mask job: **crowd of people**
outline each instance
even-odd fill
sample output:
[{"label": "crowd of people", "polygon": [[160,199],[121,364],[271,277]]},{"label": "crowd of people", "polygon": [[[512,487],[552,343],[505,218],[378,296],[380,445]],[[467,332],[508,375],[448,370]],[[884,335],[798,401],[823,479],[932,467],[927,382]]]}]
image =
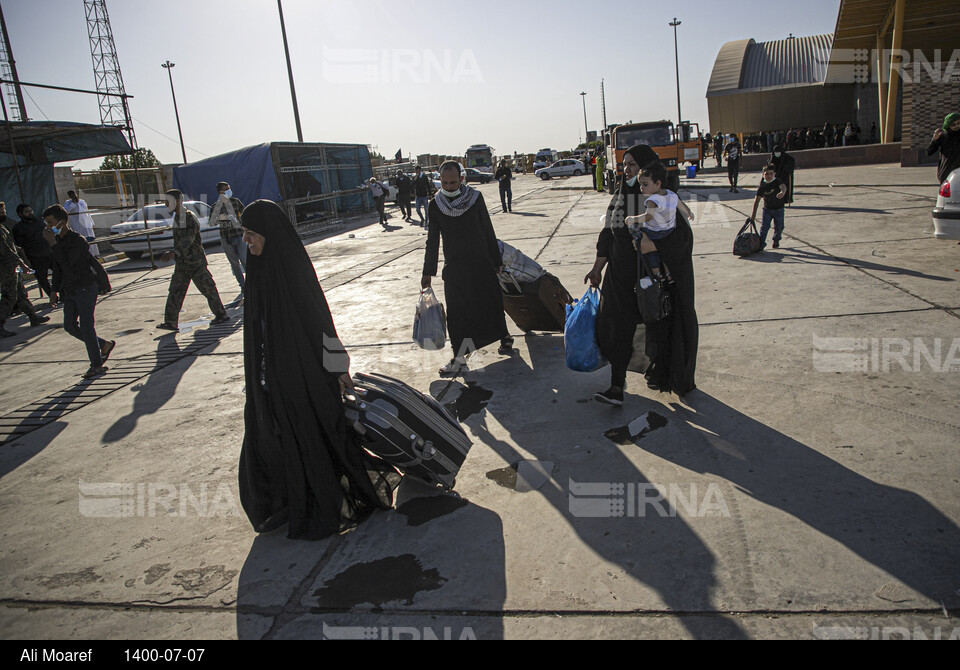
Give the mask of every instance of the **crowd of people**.
[{"label": "crowd of people", "polygon": [[[48,322],[49,316],[38,314],[25,289],[24,276],[35,275],[41,297],[46,296],[50,308],[62,307],[64,331],[84,343],[90,367],[81,377],[91,379],[104,375],[108,369],[105,364],[117,342],[104,340],[96,334],[95,313],[98,296],[110,290],[108,276],[99,259],[99,250],[95,242],[93,222],[86,203],[71,189],[66,203],[50,205],[43,210],[41,222],[29,204],[23,202],[16,209],[19,220],[14,226],[7,220],[5,203],[0,202],[0,338],[14,337],[16,333],[5,328],[7,318],[19,312],[28,316],[32,328]],[[192,281],[207,299],[214,316],[212,324],[223,323],[229,319],[207,265],[198,219],[195,213],[184,206],[184,196],[178,189],[167,191],[168,206],[172,219],[173,249],[163,254],[160,260],[176,262],[169,287],[163,322],[156,327],[161,330],[177,331],[179,314],[189,285]],[[240,218],[242,203],[233,197],[227,182],[218,183],[219,198],[212,209],[211,220],[218,222],[222,243],[243,295],[246,246],[242,241]]]},{"label": "crowd of people", "polygon": [[[246,384],[245,428],[239,471],[241,502],[255,531],[265,533],[287,526],[290,538],[319,539],[355,526],[375,509],[388,509],[401,476],[393,467],[363,451],[346,422],[343,395],[353,386],[348,352],[341,342],[316,272],[292,223],[278,204],[260,199],[244,209],[223,182],[216,217],[230,234],[240,234],[247,255],[238,278],[245,295],[243,329]],[[642,373],[648,388],[682,396],[694,390],[699,335],[693,266],[692,214],[665,185],[667,175],[656,153],[646,145],[630,147],[623,158],[623,175],[606,210],[596,244],[595,262],[583,281],[602,290],[596,324],[597,345],[610,367],[610,388],[593,396],[602,404],[623,405],[629,370]],[[438,371],[444,376],[465,373],[471,353],[499,341],[499,354],[511,355],[513,343],[507,328],[498,276],[505,262],[482,194],[465,183],[462,166],[450,161],[440,167],[440,191],[424,203],[413,180],[403,188],[426,207],[427,238],[419,288],[429,288],[439,269],[441,243],[445,262],[442,270],[452,359]],[[92,327],[96,292],[88,240],[71,230],[68,211],[59,204],[43,210],[46,226],[38,230],[26,205],[17,209],[22,221],[50,244],[54,276],[49,295],[71,303],[69,332],[86,343],[92,369],[104,362],[115,344],[96,337]],[[219,321],[226,317],[206,265],[194,214],[183,208],[183,194],[171,190],[176,267],[168,298],[166,325],[173,327],[186,284],[193,280],[205,294]],[[774,144],[755,200],[753,216],[763,201],[763,240],[773,224],[775,248],[783,233],[783,205],[791,201],[793,161],[783,146]],[[0,324],[14,303],[35,318],[20,289],[9,288],[7,265],[29,269],[7,233],[1,231],[0,269],[4,269]],[[637,292],[644,272],[671,285],[672,308],[654,321],[643,315]],[[948,168],[960,161],[960,114],[951,114],[934,136],[930,153],[939,150]],[[24,248],[34,266],[42,267],[44,252],[23,234]],[[509,182],[500,185],[504,211],[511,209]],[[731,139],[720,150],[728,156],[740,154],[739,143]],[[403,216],[413,219],[409,203]]]},{"label": "crowd of people", "polygon": [[[772,153],[775,146],[780,146],[789,151],[858,145],[875,143],[880,140],[876,123],[872,122],[868,131],[864,133],[858,124],[851,122],[834,124],[827,121],[822,128],[794,128],[745,134],[742,138],[743,154],[753,154]],[[703,136],[703,156],[711,154],[719,161],[723,153],[723,148],[729,141],[729,137],[721,133],[712,134],[708,133]]]}]

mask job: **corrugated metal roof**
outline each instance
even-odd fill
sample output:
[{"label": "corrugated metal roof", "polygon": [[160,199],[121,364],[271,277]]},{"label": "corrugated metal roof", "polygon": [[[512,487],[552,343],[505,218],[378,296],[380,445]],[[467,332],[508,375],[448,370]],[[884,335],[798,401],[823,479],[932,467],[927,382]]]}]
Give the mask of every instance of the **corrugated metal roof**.
[{"label": "corrugated metal roof", "polygon": [[718,55],[707,91],[707,98],[739,92],[796,86],[822,84],[825,79],[834,37],[828,34],[808,37],[799,37],[762,43],[758,43],[751,39],[726,43]]},{"label": "corrugated metal roof", "polygon": [[717,56],[708,86],[707,94],[708,98],[722,93],[735,91],[739,88],[742,69],[746,53],[750,46],[756,43],[752,38],[725,43]]},{"label": "corrugated metal roof", "polygon": [[825,79],[834,36],[827,34],[809,37],[799,37],[750,45],[746,53],[740,85],[740,90],[746,90],[797,85],[822,83]]}]

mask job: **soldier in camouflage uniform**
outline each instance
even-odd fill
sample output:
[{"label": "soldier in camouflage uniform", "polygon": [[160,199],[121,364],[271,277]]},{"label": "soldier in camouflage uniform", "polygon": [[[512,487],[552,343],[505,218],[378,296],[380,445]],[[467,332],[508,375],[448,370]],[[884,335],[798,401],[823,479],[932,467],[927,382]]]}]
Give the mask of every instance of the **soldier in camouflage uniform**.
[{"label": "soldier in camouflage uniform", "polygon": [[174,331],[178,330],[178,316],[191,280],[207,299],[208,304],[215,317],[211,323],[218,324],[229,319],[221,300],[214,281],[207,267],[206,257],[202,244],[199,220],[195,214],[183,206],[183,194],[178,190],[174,189],[165,194],[174,201],[173,240],[175,250],[164,253],[161,259],[166,262],[175,258],[175,268],[169,287],[168,297],[165,308],[165,320],[157,328]]},{"label": "soldier in camouflage uniform", "polygon": [[[0,338],[12,337],[16,333],[4,329],[5,321],[17,308],[28,316],[32,327],[50,320],[49,317],[37,315],[29,299],[18,270],[32,272],[27,264],[20,256],[14,243],[12,233],[4,226],[0,224]],[[0,202],[0,211],[5,215],[5,204]]]}]

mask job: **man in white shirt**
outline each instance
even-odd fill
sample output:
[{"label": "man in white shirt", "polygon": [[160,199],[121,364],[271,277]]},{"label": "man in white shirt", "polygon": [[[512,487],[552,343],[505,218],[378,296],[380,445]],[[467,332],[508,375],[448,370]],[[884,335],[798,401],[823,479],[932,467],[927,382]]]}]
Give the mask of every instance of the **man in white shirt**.
[{"label": "man in white shirt", "polygon": [[[80,234],[89,244],[95,237],[93,217],[88,213],[88,207],[84,200],[79,199],[78,194],[73,189],[67,192],[68,199],[64,204],[64,208],[67,212],[69,216],[69,228]],[[95,257],[99,257],[99,252],[98,245],[90,244],[90,253]]]}]

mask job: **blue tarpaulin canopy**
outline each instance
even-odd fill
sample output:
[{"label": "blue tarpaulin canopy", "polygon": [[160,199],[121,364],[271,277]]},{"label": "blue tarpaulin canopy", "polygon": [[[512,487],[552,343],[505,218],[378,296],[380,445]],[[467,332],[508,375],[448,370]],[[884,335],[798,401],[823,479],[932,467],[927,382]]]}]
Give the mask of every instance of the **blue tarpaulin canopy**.
[{"label": "blue tarpaulin canopy", "polygon": [[358,187],[372,175],[368,146],[360,144],[271,142],[245,148],[173,168],[173,184],[189,198],[212,203],[217,199],[216,184],[222,181],[230,184],[233,195],[246,204],[259,199],[267,199],[283,204],[295,225],[333,219],[341,213],[369,207],[369,194],[362,192]]},{"label": "blue tarpaulin canopy", "polygon": [[[58,201],[54,180],[53,164],[115,154],[128,154],[132,152],[122,129],[118,127],[59,121],[30,121],[26,122],[11,122],[0,127],[0,199],[17,204],[21,201],[31,205],[37,212]],[[14,167],[14,153],[20,174],[18,183],[17,171]]]},{"label": "blue tarpaulin canopy", "polygon": [[270,142],[230,152],[174,168],[173,173],[173,186],[184,193],[188,198],[213,203],[217,198],[216,184],[221,181],[228,182],[234,195],[244,203],[250,203],[257,199],[282,200],[272,159]]}]

